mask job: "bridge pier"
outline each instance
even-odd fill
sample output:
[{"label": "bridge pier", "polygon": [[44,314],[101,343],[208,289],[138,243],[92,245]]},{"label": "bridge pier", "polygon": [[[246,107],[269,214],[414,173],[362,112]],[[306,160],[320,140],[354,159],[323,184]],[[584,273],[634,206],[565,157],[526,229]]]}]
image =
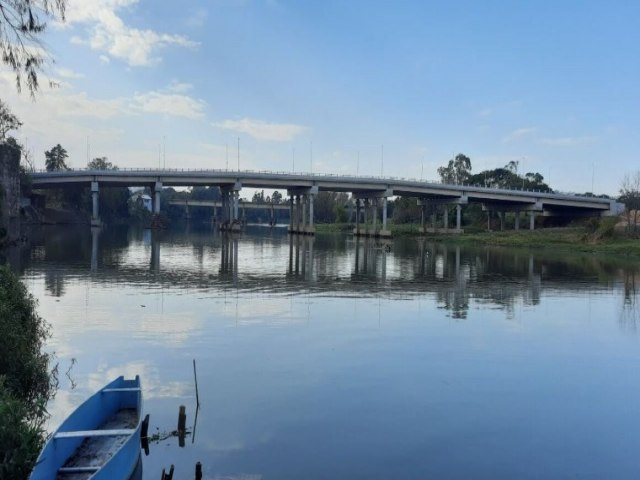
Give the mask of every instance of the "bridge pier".
[{"label": "bridge pier", "polygon": [[[356,201],[357,212],[358,212],[360,199],[363,201],[363,227],[361,228],[359,222],[359,214],[356,213],[357,220],[356,227],[353,231],[353,235],[360,236],[383,237],[391,237],[391,233],[387,228],[387,213],[388,203],[387,198],[393,195],[392,189],[370,192],[354,192],[353,195]],[[379,200],[382,199],[382,224],[380,229],[378,225],[379,207],[380,209]],[[367,225],[369,209],[371,211],[372,219],[371,217],[372,226]]]},{"label": "bridge pier", "polygon": [[[462,204],[467,204],[466,196],[455,200],[441,199],[434,199],[422,198],[418,200],[418,205],[421,206],[420,233],[443,234],[459,234],[464,232],[461,227],[462,216],[461,209]],[[449,228],[449,205],[456,204],[456,228]],[[439,204],[444,206],[443,215],[443,227],[438,229],[437,222],[437,213],[436,208]],[[429,205],[433,206],[433,211],[431,217],[431,226],[427,227],[427,208]]]},{"label": "bridge pier", "polygon": [[220,187],[221,194],[222,206],[220,229],[223,231],[228,231],[237,232],[241,231],[241,225],[239,219],[239,192],[242,186],[237,182],[236,184]]},{"label": "bridge pier", "polygon": [[289,233],[315,235],[314,216],[314,198],[318,191],[318,186],[302,187],[287,190],[290,198],[290,221],[288,229]]},{"label": "bridge pier", "polygon": [[91,184],[92,208],[91,226],[94,227],[101,226],[101,222],[99,216],[99,185],[97,181],[92,181]]},{"label": "bridge pier", "polygon": [[520,212],[519,210],[515,212],[514,230],[518,231],[519,230],[520,216]]},{"label": "bridge pier", "polygon": [[531,211],[530,214],[530,224],[529,228],[532,232],[535,228],[535,212]]},{"label": "bridge pier", "polygon": [[154,185],[154,209],[153,213],[155,214],[159,214],[160,213],[161,193],[163,185],[161,181],[156,181]]}]

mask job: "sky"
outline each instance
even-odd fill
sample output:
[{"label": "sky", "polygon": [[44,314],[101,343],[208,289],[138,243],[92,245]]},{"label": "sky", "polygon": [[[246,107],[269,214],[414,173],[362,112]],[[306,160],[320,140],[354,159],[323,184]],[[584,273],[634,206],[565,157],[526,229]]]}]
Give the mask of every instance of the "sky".
[{"label": "sky", "polygon": [[[460,152],[471,158],[474,173],[519,161],[519,172],[540,172],[554,189],[564,192],[617,194],[624,175],[640,169],[640,28],[640,1],[615,1],[386,1],[182,0],[68,0],[66,22],[50,22],[42,40],[53,61],[41,78],[42,87],[33,101],[26,90],[18,94],[11,70],[0,65],[0,97],[25,124],[16,135],[32,151],[36,167],[44,168],[44,151],[59,143],[69,152],[69,165],[81,169],[90,158],[105,156],[121,168],[219,168],[390,176],[437,180],[437,168]],[[50,89],[46,79],[56,80],[60,86]]]}]

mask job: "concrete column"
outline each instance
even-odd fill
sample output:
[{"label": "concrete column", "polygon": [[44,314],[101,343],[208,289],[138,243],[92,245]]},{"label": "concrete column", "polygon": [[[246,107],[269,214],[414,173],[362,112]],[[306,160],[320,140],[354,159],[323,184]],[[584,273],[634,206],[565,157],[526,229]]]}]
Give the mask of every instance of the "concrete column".
[{"label": "concrete column", "polygon": [[307,211],[308,195],[304,194],[302,196],[302,225],[303,229],[306,227],[307,223]]},{"label": "concrete column", "polygon": [[296,195],[296,231],[300,231],[301,213],[301,199],[300,195]]},{"label": "concrete column", "polygon": [[432,227],[434,230],[435,231],[437,225],[436,224],[436,208],[434,205],[434,209],[432,215]]},{"label": "concrete column", "polygon": [[314,195],[310,193],[309,198],[309,224],[312,228],[314,224]]},{"label": "concrete column", "polygon": [[457,204],[459,205],[456,205],[456,227],[459,231],[461,228],[461,205]]},{"label": "concrete column", "polygon": [[504,213],[502,212],[498,212],[498,215],[500,223],[500,231],[503,231],[504,229]]},{"label": "concrete column", "polygon": [[99,186],[98,182],[91,182],[92,206],[92,220],[97,221],[99,218]]},{"label": "concrete column", "polygon": [[364,217],[363,222],[365,226],[365,231],[367,228],[367,216],[369,205],[369,201],[368,199],[364,199],[364,203],[363,214]]},{"label": "concrete column", "polygon": [[356,234],[359,234],[360,214],[360,199],[355,199],[356,207]]},{"label": "concrete column", "polygon": [[521,211],[516,211],[515,214],[515,223],[514,228],[516,231],[519,230],[520,212]]},{"label": "concrete column", "polygon": [[422,230],[424,233],[425,228],[426,216],[426,204],[425,200],[422,200],[421,209],[421,224]]},{"label": "concrete column", "polygon": [[487,210],[487,231],[491,231],[491,211],[489,210]]},{"label": "concrete column", "polygon": [[239,218],[239,190],[238,192],[237,190],[232,193],[234,201],[234,220],[238,220]]},{"label": "concrete column", "polygon": [[383,223],[382,229],[385,230],[386,230],[387,226],[387,199],[385,196],[383,199],[382,221]]},{"label": "concrete column", "polygon": [[535,228],[535,214],[532,210],[532,212],[530,212],[530,230],[534,230]]},{"label": "concrete column", "polygon": [[293,202],[293,196],[291,195],[289,199],[289,212],[290,216],[289,223],[289,230],[291,230],[293,226],[294,205]]},{"label": "concrete column", "polygon": [[448,209],[448,205],[444,205],[444,213],[443,220],[444,228],[447,229],[448,229],[448,216],[449,212]]},{"label": "concrete column", "polygon": [[373,199],[372,198],[372,202],[373,222],[373,230],[375,231],[377,228],[378,208],[378,199],[377,198]]},{"label": "concrete column", "polygon": [[100,227],[91,227],[92,241],[91,264],[91,272],[97,271],[98,265],[98,239],[100,231]]},{"label": "concrete column", "polygon": [[154,205],[154,213],[159,214],[160,212],[160,198],[162,187],[162,182],[155,182],[154,191],[155,200]]}]

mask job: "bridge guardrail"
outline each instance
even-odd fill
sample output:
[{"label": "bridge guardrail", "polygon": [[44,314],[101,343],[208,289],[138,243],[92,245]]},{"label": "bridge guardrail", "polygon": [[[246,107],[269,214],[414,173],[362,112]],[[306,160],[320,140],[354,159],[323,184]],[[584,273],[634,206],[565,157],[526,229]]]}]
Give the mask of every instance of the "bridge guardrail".
[{"label": "bridge guardrail", "polygon": [[208,173],[239,174],[283,175],[301,177],[309,176],[315,178],[333,178],[342,177],[346,180],[370,180],[394,182],[402,181],[406,183],[449,186],[458,188],[462,187],[479,188],[499,192],[523,192],[555,195],[564,197],[583,198],[606,200],[601,197],[581,194],[572,192],[563,192],[555,191],[545,192],[535,189],[514,188],[489,185],[467,184],[463,183],[459,184],[446,183],[436,180],[389,176],[387,177],[371,175],[351,174],[344,175],[333,173],[271,171],[267,170],[252,170],[211,169],[145,168],[125,168],[114,170],[97,170],[85,168],[77,168],[64,171],[51,172],[44,169],[38,169],[31,172],[37,174],[62,175],[76,172],[80,173],[89,172],[101,173],[110,172],[115,173],[119,172],[144,173],[153,172],[159,176],[165,173],[197,173],[204,174]]}]

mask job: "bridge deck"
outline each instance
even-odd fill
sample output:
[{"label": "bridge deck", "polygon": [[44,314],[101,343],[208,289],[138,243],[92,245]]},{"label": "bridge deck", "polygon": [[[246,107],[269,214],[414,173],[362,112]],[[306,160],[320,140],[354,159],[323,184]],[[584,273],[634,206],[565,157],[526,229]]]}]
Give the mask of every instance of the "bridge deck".
[{"label": "bridge deck", "polygon": [[128,170],[124,169],[107,171],[91,170],[78,170],[59,172],[37,172],[32,174],[33,188],[56,188],[77,184],[89,184],[94,181],[103,186],[217,186],[236,189],[244,187],[284,189],[296,191],[312,188],[322,191],[342,191],[365,196],[393,196],[400,195],[420,197],[443,202],[462,203],[472,202],[490,204],[506,210],[522,208],[530,210],[546,211],[597,212],[611,215],[621,213],[623,206],[613,200],[575,195],[485,187],[473,185],[454,185],[392,177],[388,178],[323,174],[212,170],[146,170],[142,169]]}]

